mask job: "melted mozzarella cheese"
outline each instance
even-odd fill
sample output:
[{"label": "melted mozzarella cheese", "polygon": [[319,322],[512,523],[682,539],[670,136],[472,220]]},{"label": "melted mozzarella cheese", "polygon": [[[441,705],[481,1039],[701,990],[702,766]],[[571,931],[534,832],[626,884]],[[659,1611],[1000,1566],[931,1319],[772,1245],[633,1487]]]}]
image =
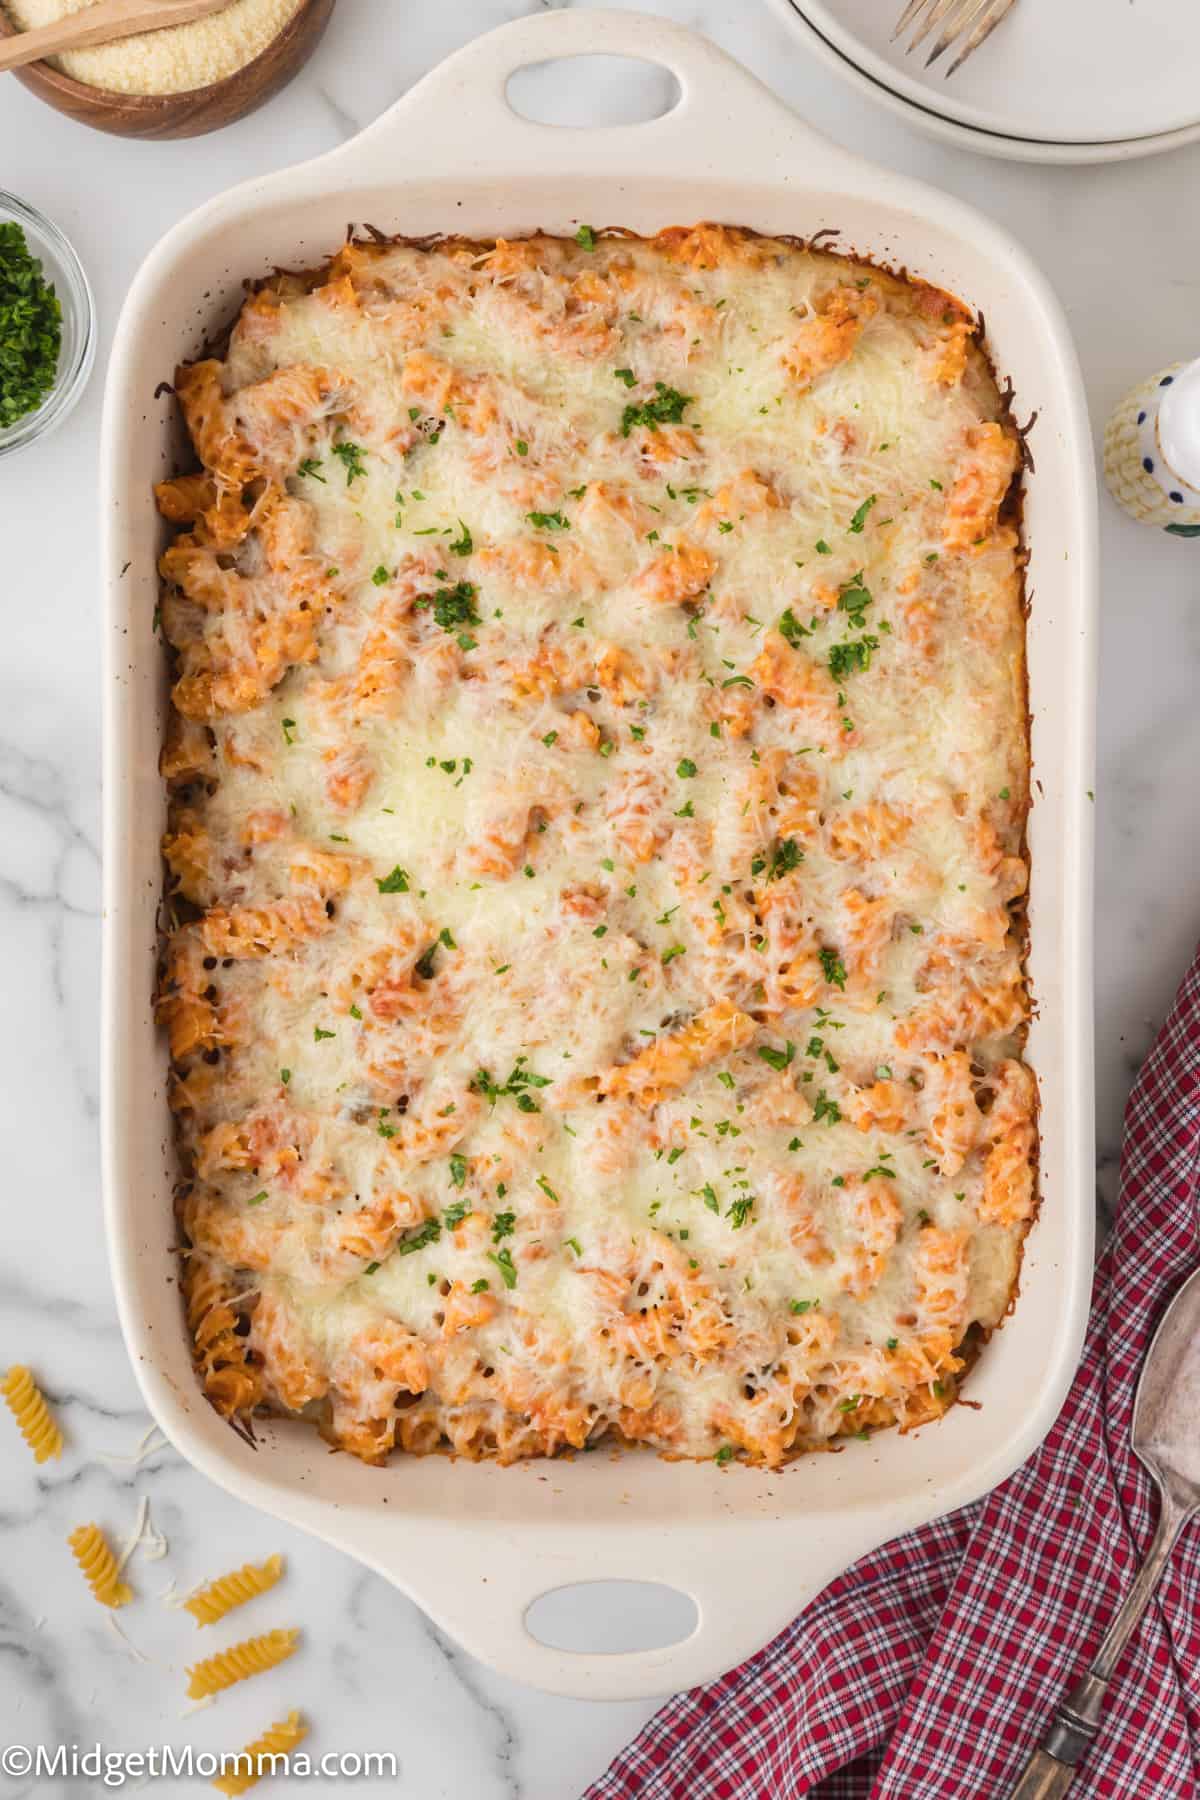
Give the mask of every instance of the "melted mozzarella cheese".
[{"label": "melted mozzarella cheese", "polygon": [[[251,529],[222,563],[245,577],[201,634],[168,624],[186,667],[254,664],[254,703],[208,713],[217,777],[176,784],[173,831],[185,809],[205,837],[204,919],[181,930],[180,954],[240,908],[255,948],[209,962],[223,1037],[199,1104],[180,1112],[183,1151],[200,1175],[185,1221],[197,1255],[239,1299],[268,1400],[310,1395],[332,1437],[374,1461],[394,1442],[510,1458],[620,1434],[683,1455],[742,1453],[771,1462],[842,1431],[932,1416],[948,1403],[969,1329],[996,1325],[1008,1303],[1032,1203],[1033,1100],[1017,1061],[1027,1008],[1017,927],[1027,783],[1018,538],[1001,513],[1015,457],[1001,402],[979,347],[949,365],[967,327],[956,303],[868,266],[701,227],[680,239],[361,249],[245,311],[220,371],[225,418],[261,471]],[[312,647],[280,656],[249,593],[254,578],[300,610],[299,555],[325,596]],[[260,525],[263,481],[299,537],[282,560]],[[322,371],[324,401],[284,405],[276,373]],[[980,519],[967,551],[950,548],[953,508]],[[954,1072],[952,1118],[932,1097]]]}]

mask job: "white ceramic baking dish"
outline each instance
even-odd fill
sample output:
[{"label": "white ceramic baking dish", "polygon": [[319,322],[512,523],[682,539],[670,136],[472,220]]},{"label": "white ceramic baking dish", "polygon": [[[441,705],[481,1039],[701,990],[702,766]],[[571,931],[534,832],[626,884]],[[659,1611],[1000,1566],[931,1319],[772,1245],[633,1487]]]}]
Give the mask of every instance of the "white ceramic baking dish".
[{"label": "white ceramic baking dish", "polygon": [[[1020,246],[958,201],[858,159],[816,135],[713,45],[667,22],[626,12],[570,10],[541,13],[495,31],[448,59],[357,139],[309,164],[245,183],[177,225],[146,260],[125,301],[110,366],[103,433],[103,520],[107,605],[104,1183],[114,1279],[125,1336],[153,1417],[190,1462],[246,1501],[335,1543],[401,1586],[459,1643],[504,1672],[562,1694],[611,1698],[663,1693],[708,1679],[756,1650],[859,1553],[984,1493],[1030,1454],[1053,1421],[1078,1361],[1093,1262],[1090,892],[1095,530],[1091,443],[1077,363],[1060,306]],[[193,1377],[173,1272],[172,1139],[164,1092],[164,1046],[151,1021],[163,808],[156,767],[165,692],[164,657],[153,627],[159,530],[149,488],[182,454],[172,401],[155,388],[237,309],[243,277],[317,261],[339,245],[349,219],[418,236],[444,229],[484,235],[619,224],[644,232],[704,217],[802,236],[837,227],[841,244],[947,287],[985,311],[990,345],[1022,419],[1037,411],[1025,516],[1031,555],[1030,682],[1037,784],[1030,829],[1033,864],[1031,969],[1038,1005],[1028,1047],[1043,1090],[1042,1215],[1026,1249],[1019,1305],[972,1372],[968,1406],[908,1438],[890,1432],[776,1472],[666,1462],[634,1453],[511,1468],[399,1456],[383,1471],[331,1454],[311,1428],[268,1422],[252,1449],[210,1410]],[[673,71],[681,97],[666,117],[633,126],[577,131],[529,123],[509,110],[505,84],[521,65],[599,51],[637,56]],[[612,1654],[560,1652],[532,1638],[523,1620],[533,1598],[567,1583],[616,1577],[669,1583],[694,1597],[700,1618],[692,1634],[668,1649]]]}]

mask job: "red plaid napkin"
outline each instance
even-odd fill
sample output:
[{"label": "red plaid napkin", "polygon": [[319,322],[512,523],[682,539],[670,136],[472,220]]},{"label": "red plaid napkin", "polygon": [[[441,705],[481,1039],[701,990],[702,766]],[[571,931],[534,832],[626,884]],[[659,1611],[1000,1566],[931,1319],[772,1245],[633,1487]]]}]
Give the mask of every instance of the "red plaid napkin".
[{"label": "red plaid napkin", "polygon": [[[798,1800],[1004,1800],[1059,1701],[1095,1650],[1149,1545],[1157,1512],[1150,1483],[1129,1449],[1132,1400],[1144,1353],[1164,1306],[1196,1263],[1200,1161],[1200,958],[1198,953],[1128,1102],[1117,1224],[1097,1272],[1084,1359],[1063,1410],[1039,1452],[983,1501],[899,1538],[858,1562],[755,1658],[715,1682],[671,1699],[584,1798],[594,1800]],[[1102,1729],[1076,1780],[1071,1800],[1195,1800],[1200,1793],[1200,1528],[1193,1527],[1177,1548],[1159,1595],[1123,1659],[1110,1692]]]}]

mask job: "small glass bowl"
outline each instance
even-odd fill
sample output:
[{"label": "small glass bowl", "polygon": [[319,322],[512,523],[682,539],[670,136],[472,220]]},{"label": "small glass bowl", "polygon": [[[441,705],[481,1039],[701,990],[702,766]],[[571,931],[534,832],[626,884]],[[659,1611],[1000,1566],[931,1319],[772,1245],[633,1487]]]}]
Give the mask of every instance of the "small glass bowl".
[{"label": "small glass bowl", "polygon": [[86,387],[95,355],[96,323],[94,303],[87,278],[73,248],[57,226],[31,206],[0,189],[0,222],[16,222],[22,227],[30,253],[41,262],[43,277],[53,285],[61,306],[61,346],[55,383],[39,405],[6,428],[0,428],[0,458],[43,438],[69,415]]}]

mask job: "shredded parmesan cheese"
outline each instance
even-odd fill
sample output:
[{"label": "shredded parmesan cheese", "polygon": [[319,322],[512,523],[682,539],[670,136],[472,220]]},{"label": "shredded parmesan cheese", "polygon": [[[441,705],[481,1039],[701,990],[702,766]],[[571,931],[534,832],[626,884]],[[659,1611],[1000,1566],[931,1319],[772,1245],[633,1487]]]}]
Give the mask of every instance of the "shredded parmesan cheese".
[{"label": "shredded parmesan cheese", "polygon": [[134,1453],[130,1455],[106,1452],[98,1452],[100,1459],[120,1465],[137,1466],[164,1448],[168,1448],[167,1442],[156,1425],[151,1425],[139,1441]]},{"label": "shredded parmesan cheese", "polygon": [[151,1521],[148,1498],[142,1497],[133,1530],[123,1543],[117,1563],[116,1572],[119,1577],[133,1555],[144,1547],[147,1560],[154,1561],[162,1560],[168,1553],[168,1540]]},{"label": "shredded parmesan cheese", "polygon": [[[185,24],[130,36],[105,44],[71,51],[49,61],[63,73],[90,86],[131,95],[153,95],[185,92],[216,82],[236,72],[264,51],[297,12],[301,0],[235,0],[216,14]],[[5,9],[14,24],[23,31],[51,24],[92,4],[94,0],[5,0]]]}]

